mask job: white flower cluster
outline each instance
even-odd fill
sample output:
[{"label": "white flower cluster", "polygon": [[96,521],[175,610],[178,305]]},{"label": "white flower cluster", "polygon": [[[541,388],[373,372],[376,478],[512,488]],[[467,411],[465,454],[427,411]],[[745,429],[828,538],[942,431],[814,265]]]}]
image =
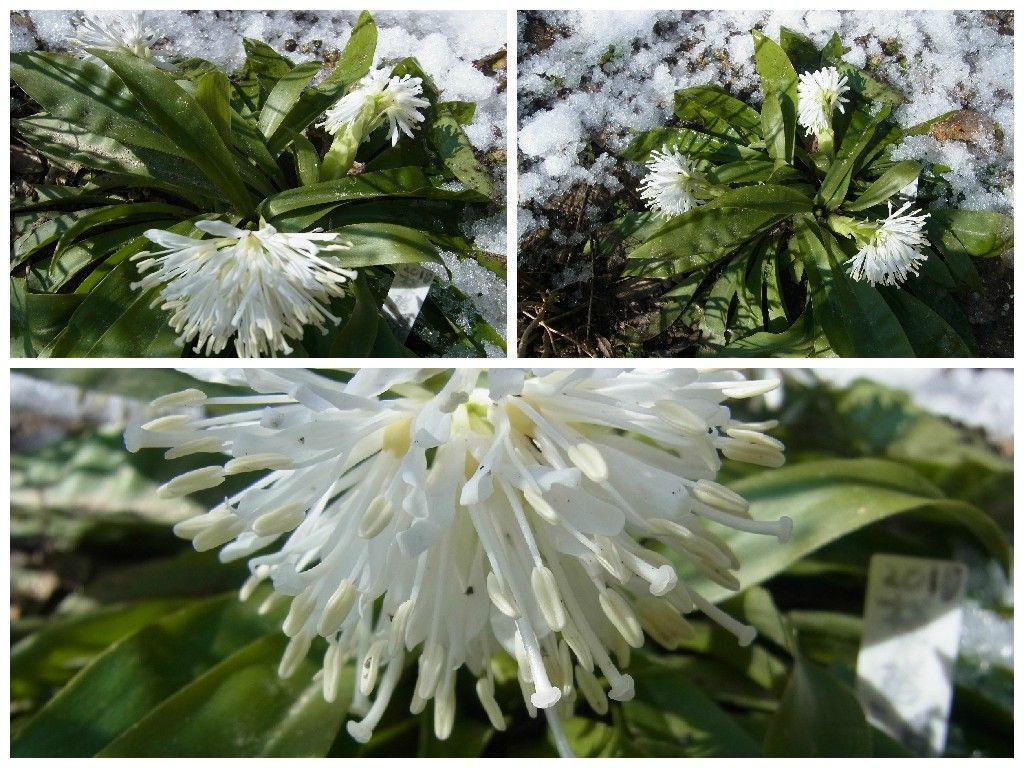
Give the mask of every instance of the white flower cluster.
[{"label": "white flower cluster", "polygon": [[843,97],[849,90],[847,76],[840,75],[836,67],[828,67],[812,72],[804,72],[799,75],[798,90],[798,122],[809,132],[816,136],[832,131],[832,119],[834,111],[844,112],[844,105],[849,102]]},{"label": "white flower cluster", "polygon": [[429,105],[429,101],[423,97],[422,79],[413,76],[393,77],[384,68],[370,72],[353,86],[338,102],[325,113],[324,127],[330,134],[335,134],[343,128],[351,127],[361,120],[363,138],[387,121],[392,147],[397,143],[402,133],[412,138],[414,128],[425,119],[421,111]]},{"label": "white flower cluster", "polygon": [[96,48],[114,51],[124,50],[144,59],[153,60],[154,56],[151,47],[161,36],[146,23],[145,12],[132,12],[122,17],[104,21],[92,16],[83,16],[75,37],[68,41],[82,48]]},{"label": "white flower cluster", "polygon": [[905,213],[910,207],[910,202],[906,203],[894,212],[889,201],[887,218],[875,221],[875,230],[870,239],[858,253],[847,262],[851,277],[856,280],[865,280],[872,285],[880,284],[894,286],[903,282],[912,274],[917,274],[921,264],[928,256],[920,251],[930,243],[923,231],[928,215],[915,210]]},{"label": "white flower cluster", "polygon": [[152,271],[130,287],[145,290],[162,287],[156,302],[171,312],[170,325],[180,335],[178,344],[195,341],[195,351],[207,354],[220,353],[232,338],[239,357],[257,357],[293,351],[287,339],[301,338],[308,323],[323,331],[325,321],[340,322],[325,306],[331,297],[343,294],[343,285],[357,274],[320,255],[350,249],[351,243],[341,241],[336,233],[281,233],[268,224],[255,231],[240,229],[221,221],[199,221],[196,228],[215,237],[199,239],[157,229],[146,230],[145,237],[163,249],[155,252],[144,251],[132,257],[141,272]]},{"label": "white flower cluster", "polygon": [[[765,433],[773,424],[733,420],[725,400],[756,396],[775,388],[777,381],[747,381],[736,372],[571,370],[362,369],[350,376],[328,377],[303,370],[245,370],[234,374],[254,395],[210,398],[195,388],[157,399],[153,407],[180,411],[128,428],[128,449],[165,448],[169,460],[196,453],[226,454],[230,459],[184,473],[160,488],[161,497],[175,497],[218,486],[230,475],[252,473],[254,482],[205,513],[175,526],[200,551],[220,547],[223,561],[248,558],[252,576],[241,591],[245,599],[266,579],[274,586],[268,604],[291,601],[282,630],[292,638],[279,667],[281,676],[291,675],[318,635],[328,641],[321,681],[328,702],[338,698],[342,666],[356,658],[358,674],[348,731],[357,741],[368,741],[393,696],[409,654],[418,653],[418,676],[410,709],[417,714],[433,701],[434,733],[444,740],[454,727],[456,673],[464,666],[475,676],[478,699],[497,730],[507,725],[495,697],[494,658],[504,650],[516,660],[522,693],[532,715],[544,710],[562,752],[568,749],[561,726],[580,693],[597,713],[633,696],[633,680],[622,670],[646,633],[670,648],[691,631],[683,615],[698,610],[748,644],[755,630],[736,621],[681,580],[673,562],[686,561],[719,584],[736,589],[737,558],[718,532],[726,528],[788,540],[791,520],[755,521],[745,500],[714,480],[723,458],[776,468],[783,463],[783,445]],[[215,416],[196,416],[203,406],[217,406]]]},{"label": "white flower cluster", "polygon": [[706,180],[693,161],[687,155],[671,149],[666,151],[655,151],[651,153],[647,163],[648,173],[641,185],[641,197],[648,202],[649,207],[660,217],[669,218],[688,211],[703,202],[702,187],[706,184]]}]

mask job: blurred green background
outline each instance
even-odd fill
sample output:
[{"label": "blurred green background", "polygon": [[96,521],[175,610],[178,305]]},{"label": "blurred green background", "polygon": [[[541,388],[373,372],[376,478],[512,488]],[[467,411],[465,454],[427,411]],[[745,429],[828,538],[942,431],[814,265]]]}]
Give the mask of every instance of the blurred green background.
[{"label": "blurred green background", "polygon": [[[430,712],[416,718],[407,712],[415,669],[409,669],[381,727],[367,746],[355,744],[345,732],[346,696],[327,706],[313,678],[324,646],[318,646],[291,680],[278,680],[275,669],[284,644],[279,615],[257,616],[258,598],[241,605],[234,594],[247,573],[243,562],[224,565],[173,536],[169,524],[224,496],[224,487],[184,500],[157,500],[156,485],[189,468],[188,459],[166,462],[158,451],[127,454],[121,440],[122,423],[152,397],[196,383],[174,370],[76,370],[14,372],[11,420],[11,752],[13,756],[554,756],[544,719],[528,718],[510,659],[497,661],[498,700],[507,714],[508,731],[494,733],[477,701],[469,674],[459,674],[456,729],[447,743],[434,740]],[[867,379],[831,386],[807,370],[787,374],[782,400],[742,402],[737,413],[745,418],[780,418],[776,435],[787,444],[787,465],[779,470],[729,466],[721,478],[750,500],[755,517],[792,516],[796,528],[791,543],[729,532],[726,536],[742,562],[740,595],[732,595],[680,563],[680,576],[741,619],[759,627],[759,638],[747,649],[709,622],[693,617],[696,636],[671,652],[650,641],[630,662],[638,697],[598,717],[582,703],[567,727],[576,754],[592,756],[894,756],[914,753],[868,723],[854,693],[868,562],[875,552],[955,559],[970,567],[946,756],[1012,756],[1013,746],[1012,594],[1008,588],[1013,521],[1012,431],[966,427],[917,406],[908,393]],[[1005,398],[1012,400],[1012,378],[1006,374]]]}]

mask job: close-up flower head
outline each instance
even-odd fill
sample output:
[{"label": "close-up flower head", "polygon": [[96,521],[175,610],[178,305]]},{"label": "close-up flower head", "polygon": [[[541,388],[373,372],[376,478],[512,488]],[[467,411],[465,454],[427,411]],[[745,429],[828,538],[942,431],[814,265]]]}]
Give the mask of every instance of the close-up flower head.
[{"label": "close-up flower head", "polygon": [[730,417],[729,401],[770,392],[777,381],[748,381],[732,371],[453,370],[363,370],[344,380],[305,371],[239,371],[232,376],[255,391],[251,396],[218,398],[194,388],[159,398],[151,406],[165,414],[128,428],[125,440],[130,451],[163,447],[169,460],[196,453],[228,456],[166,482],[158,495],[173,498],[221,485],[230,475],[252,475],[252,484],[174,529],[201,551],[221,546],[221,560],[248,559],[251,577],[241,591],[245,598],[267,579],[274,588],[269,602],[291,602],[282,630],[291,638],[278,671],[292,675],[317,636],[327,639],[322,694],[333,702],[345,663],[354,658],[360,675],[348,730],[357,741],[368,741],[394,693],[409,653],[419,666],[412,712],[432,702],[435,735],[445,740],[453,727],[456,673],[465,665],[477,679],[476,692],[494,728],[504,729],[502,711],[494,699],[493,660],[501,652],[515,658],[524,699],[531,711],[543,710],[557,736],[579,697],[601,714],[609,699],[628,701],[634,693],[627,660],[648,634],[670,649],[691,632],[684,615],[698,610],[747,645],[755,633],[680,580],[672,562],[686,561],[727,590],[739,587],[733,572],[740,563],[718,532],[727,529],[788,540],[790,519],[753,520],[742,497],[714,481],[724,460],[777,468],[783,463],[783,445],[767,434],[774,422],[749,423]]}]

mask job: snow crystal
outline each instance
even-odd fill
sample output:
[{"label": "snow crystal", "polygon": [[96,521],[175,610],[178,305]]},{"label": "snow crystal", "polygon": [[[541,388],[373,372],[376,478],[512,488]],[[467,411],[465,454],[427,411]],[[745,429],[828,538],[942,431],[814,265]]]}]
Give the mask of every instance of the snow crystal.
[{"label": "snow crystal", "polygon": [[871,72],[904,93],[909,100],[894,111],[902,125],[912,125],[955,109],[968,108],[988,116],[1002,133],[1001,140],[974,146],[924,137],[908,142],[900,157],[914,156],[953,167],[948,177],[959,205],[1012,211],[1013,113],[1013,36],[1000,31],[998,19],[986,12],[770,11],[714,11],[617,12],[561,11],[531,12],[532,21],[546,28],[543,35],[529,37],[526,15],[520,14],[519,120],[520,160],[519,202],[537,217],[520,221],[540,227],[543,207],[583,183],[604,186],[614,192],[622,186],[612,171],[623,164],[616,159],[634,133],[667,124],[673,113],[673,92],[679,88],[716,83],[757,105],[760,100],[749,30],[756,27],[775,40],[782,25],[806,34],[821,48],[836,32],[851,50],[844,59]]}]

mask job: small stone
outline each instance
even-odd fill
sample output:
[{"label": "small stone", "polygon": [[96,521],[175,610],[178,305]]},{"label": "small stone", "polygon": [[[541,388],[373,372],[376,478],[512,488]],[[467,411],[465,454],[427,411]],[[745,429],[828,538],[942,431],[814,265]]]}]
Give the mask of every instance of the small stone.
[{"label": "small stone", "polygon": [[971,110],[960,110],[944,120],[932,126],[929,132],[932,137],[939,141],[955,141],[977,145],[986,145],[997,139],[996,125],[987,115]]}]

